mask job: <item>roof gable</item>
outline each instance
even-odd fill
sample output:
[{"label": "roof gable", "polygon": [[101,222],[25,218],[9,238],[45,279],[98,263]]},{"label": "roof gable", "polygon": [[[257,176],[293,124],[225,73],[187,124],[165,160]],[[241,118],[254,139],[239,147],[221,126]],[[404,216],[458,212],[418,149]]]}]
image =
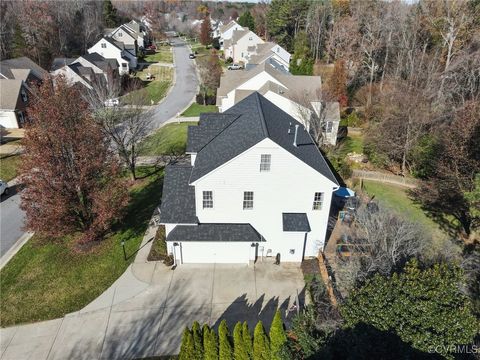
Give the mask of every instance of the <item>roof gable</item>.
[{"label": "roof gable", "polygon": [[[222,114],[238,116],[229,125],[225,127],[198,152],[189,182],[194,182],[230,160],[244,152],[264,139],[268,138],[323,175],[336,184],[338,183],[325,160],[311,137],[301,124],[292,117],[259,94],[256,91]],[[294,139],[295,125],[298,125],[297,146],[294,145]]]}]

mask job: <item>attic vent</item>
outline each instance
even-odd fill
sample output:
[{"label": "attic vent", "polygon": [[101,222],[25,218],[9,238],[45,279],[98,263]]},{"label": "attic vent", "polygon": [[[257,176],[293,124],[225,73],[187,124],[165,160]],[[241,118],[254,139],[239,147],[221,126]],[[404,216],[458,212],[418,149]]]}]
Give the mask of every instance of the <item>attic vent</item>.
[{"label": "attic vent", "polygon": [[296,147],[297,147],[297,139],[298,129],[299,125],[297,123],[295,126],[295,132],[293,145]]},{"label": "attic vent", "polygon": [[288,134],[292,133],[291,132],[291,129],[292,123],[291,122],[289,123]]}]

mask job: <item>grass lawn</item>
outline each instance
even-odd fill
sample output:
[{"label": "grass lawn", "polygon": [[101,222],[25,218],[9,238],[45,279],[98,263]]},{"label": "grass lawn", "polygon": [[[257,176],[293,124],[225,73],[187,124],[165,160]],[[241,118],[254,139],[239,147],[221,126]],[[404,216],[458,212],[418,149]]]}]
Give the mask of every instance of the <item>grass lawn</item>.
[{"label": "grass lawn", "polygon": [[218,109],[216,105],[200,105],[196,103],[194,103],[182,113],[181,116],[188,117],[193,117],[198,116],[202,113],[209,112],[218,112]]},{"label": "grass lawn", "polygon": [[[137,77],[144,81],[145,87],[134,91],[126,95],[122,98],[122,102],[126,104],[130,104],[133,98],[142,97],[144,105],[150,105],[155,104],[165,97],[172,83],[173,75],[173,68],[164,66],[152,65],[145,69],[137,72]],[[150,81],[146,81],[147,73],[155,76],[155,80]]]},{"label": "grass lawn", "polygon": [[360,135],[348,135],[343,141],[340,146],[339,151],[340,156],[343,158],[349,153],[355,152],[355,153],[359,154],[363,153],[363,148],[364,144],[363,137]]},{"label": "grass lawn", "polygon": [[147,62],[156,62],[173,63],[173,53],[170,47],[159,47],[156,52],[155,54],[150,54],[145,56],[144,61]]},{"label": "grass lawn", "polygon": [[148,137],[141,145],[140,154],[146,156],[153,156],[174,153],[179,154],[184,152],[185,150],[187,138],[187,130],[189,125],[196,125],[196,122],[183,122],[179,123],[171,123],[161,128],[153,134]]},{"label": "grass lawn", "polygon": [[[57,239],[43,239],[39,236],[33,236],[0,272],[0,287],[2,299],[0,306],[0,323],[2,327],[11,325],[45,320],[60,317],[67,313],[79,310],[96,298],[116,280],[133,260],[134,256],[125,262],[120,241],[125,240],[127,255],[132,254],[138,249],[155,207],[159,204],[162,189],[163,171],[139,181],[131,190],[131,201],[124,219],[114,226],[111,235],[96,245],[87,254],[74,251],[72,239],[68,237]],[[152,170],[150,168],[139,169],[140,175]]]},{"label": "grass lawn", "polygon": [[364,180],[363,182],[365,191],[371,196],[375,195],[375,198],[383,205],[396,211],[403,216],[413,222],[421,225],[436,239],[445,239],[446,235],[433,220],[428,217],[423,210],[410,199],[405,189],[394,185],[371,181]]},{"label": "grass lawn", "polygon": [[17,169],[19,165],[21,160],[20,155],[2,155],[0,158],[0,179],[4,181],[9,181],[16,177],[17,175]]}]

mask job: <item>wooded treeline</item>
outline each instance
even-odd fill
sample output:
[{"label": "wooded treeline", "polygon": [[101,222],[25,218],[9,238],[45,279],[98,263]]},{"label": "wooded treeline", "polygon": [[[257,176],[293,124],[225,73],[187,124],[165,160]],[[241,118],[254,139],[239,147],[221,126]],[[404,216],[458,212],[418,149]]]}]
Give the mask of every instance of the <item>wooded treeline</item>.
[{"label": "wooded treeline", "polygon": [[27,56],[44,68],[49,69],[52,59],[57,56],[74,57],[86,53],[88,48],[94,44],[103,34],[104,27],[113,27],[119,25],[124,19],[118,14],[110,1],[88,1],[82,0],[62,1],[46,0],[38,1],[34,0],[6,1],[2,0],[0,4],[0,59]]},{"label": "wooded treeline", "polygon": [[[414,196],[447,230],[468,238],[479,225],[479,218],[471,211],[474,206],[465,194],[480,191],[475,185],[475,177],[480,171],[480,108],[478,104],[480,99],[480,1],[421,1],[410,4],[399,1],[360,1],[336,0],[321,2],[282,0],[272,0],[266,15],[268,36],[293,53],[290,72],[301,74],[323,74],[320,69],[334,63],[336,70],[329,85],[335,94],[347,94],[347,99],[336,96],[339,102],[354,108],[360,116],[366,134],[365,153],[374,165],[402,175],[410,175],[425,180]],[[338,81],[340,75],[346,79],[343,83]]]}]

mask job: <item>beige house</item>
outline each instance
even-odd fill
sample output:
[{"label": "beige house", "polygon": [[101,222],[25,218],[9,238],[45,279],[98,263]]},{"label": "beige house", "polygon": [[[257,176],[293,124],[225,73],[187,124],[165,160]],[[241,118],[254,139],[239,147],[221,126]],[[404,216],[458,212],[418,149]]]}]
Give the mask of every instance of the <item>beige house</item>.
[{"label": "beige house", "polygon": [[39,83],[48,76],[47,72],[27,57],[22,57],[18,58],[4,60],[0,62],[0,127],[5,128],[22,128],[27,119],[26,112],[31,94],[30,87],[35,85],[35,83]]}]

